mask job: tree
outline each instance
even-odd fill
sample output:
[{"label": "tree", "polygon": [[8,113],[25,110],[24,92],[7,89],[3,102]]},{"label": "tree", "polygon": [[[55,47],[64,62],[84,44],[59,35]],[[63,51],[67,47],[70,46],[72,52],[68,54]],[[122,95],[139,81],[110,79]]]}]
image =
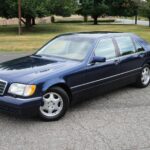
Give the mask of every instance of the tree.
[{"label": "tree", "polygon": [[48,13],[46,9],[45,8],[46,1],[44,0],[41,1],[37,0],[22,0],[22,17],[25,18],[26,22],[25,20],[26,27],[27,26],[35,25],[35,18],[38,17],[43,17],[47,15],[48,15]]},{"label": "tree", "polygon": [[141,15],[147,18],[148,18],[149,22],[149,28],[150,26],[150,0],[146,0],[148,1],[143,1],[141,6],[140,11]]},{"label": "tree", "polygon": [[130,17],[135,16],[135,24],[137,24],[137,20],[139,11],[139,8],[141,4],[141,0],[107,0],[107,4],[109,5],[110,10],[110,14],[114,16],[121,16]]},{"label": "tree", "polygon": [[81,14],[84,18],[84,21],[87,22],[87,18],[89,14],[90,15],[89,11],[91,8],[92,3],[88,2],[82,1],[82,3],[80,7],[76,12],[77,14]]},{"label": "tree", "polygon": [[129,17],[133,16],[137,14],[137,5],[134,0],[108,0],[107,3],[109,4],[110,12],[113,16],[122,16]]},{"label": "tree", "polygon": [[67,17],[71,16],[71,14],[75,13],[76,9],[77,9],[78,5],[76,0],[47,0],[47,5],[46,7],[49,12],[53,15],[64,16],[62,17]]},{"label": "tree", "polygon": [[133,7],[135,18],[135,24],[137,24],[138,17],[139,11],[141,4],[141,0],[133,0],[134,4],[133,2]]},{"label": "tree", "polygon": [[[35,24],[35,17],[42,17],[48,15],[48,13],[46,9],[45,10],[46,0],[38,1],[40,0],[22,0],[22,7],[21,5],[22,11],[22,16],[25,20],[25,22],[22,18],[22,22],[28,27],[31,26]],[[18,1],[16,0],[0,0],[1,5],[0,6],[0,16],[8,19],[9,18],[18,17]]]},{"label": "tree", "polygon": [[11,18],[15,17],[18,12],[17,6],[18,8],[17,1],[15,0],[0,0],[0,16],[9,19],[7,18]]},{"label": "tree", "polygon": [[98,17],[102,16],[103,15],[108,13],[109,8],[106,4],[106,1],[104,0],[89,0],[87,1],[83,1],[80,8],[77,12],[79,14],[84,15],[82,16],[86,16],[90,15],[94,20],[94,23],[95,25],[98,24]]}]

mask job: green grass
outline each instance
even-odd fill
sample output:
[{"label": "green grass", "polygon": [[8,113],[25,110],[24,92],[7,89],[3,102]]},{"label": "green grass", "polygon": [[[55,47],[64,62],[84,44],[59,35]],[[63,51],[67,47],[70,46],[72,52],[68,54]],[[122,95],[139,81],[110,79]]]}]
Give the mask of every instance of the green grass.
[{"label": "green grass", "polygon": [[150,42],[150,28],[148,27],[143,26],[127,25],[97,25],[72,23],[68,24],[62,23],[55,23],[57,24],[41,25],[37,25],[34,27],[28,30],[26,28],[22,29],[24,30],[23,35],[19,36],[18,37],[17,30],[17,26],[0,26],[0,51],[22,51],[26,52],[30,51],[34,51],[40,47],[46,42],[50,39],[59,34],[70,32],[90,31],[108,31],[127,32],[131,32],[136,34],[142,37],[146,40]]}]

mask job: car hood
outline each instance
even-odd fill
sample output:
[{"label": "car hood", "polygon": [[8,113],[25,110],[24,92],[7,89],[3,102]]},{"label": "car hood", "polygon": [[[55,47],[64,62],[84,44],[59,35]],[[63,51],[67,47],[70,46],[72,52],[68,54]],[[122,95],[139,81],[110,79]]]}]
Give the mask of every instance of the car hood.
[{"label": "car hood", "polygon": [[52,60],[40,58],[32,56],[28,56],[24,57],[6,62],[0,64],[0,78],[1,80],[5,80],[11,82],[16,82],[27,83],[39,77],[49,74],[53,72],[53,73],[57,70],[66,70],[73,67],[74,66],[75,66],[80,62],[65,60]]}]

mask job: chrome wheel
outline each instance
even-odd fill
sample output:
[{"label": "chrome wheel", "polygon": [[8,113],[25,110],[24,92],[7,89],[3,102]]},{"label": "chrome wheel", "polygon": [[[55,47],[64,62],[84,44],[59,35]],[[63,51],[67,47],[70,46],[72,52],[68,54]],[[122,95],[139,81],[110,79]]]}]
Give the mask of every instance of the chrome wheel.
[{"label": "chrome wheel", "polygon": [[143,85],[147,85],[149,83],[150,79],[150,71],[149,67],[145,67],[142,72],[141,80]]},{"label": "chrome wheel", "polygon": [[50,117],[54,117],[60,113],[62,111],[63,107],[63,101],[61,96],[57,93],[53,92],[50,92],[46,94],[43,96],[43,103],[44,103],[40,108],[40,112],[45,116]]}]

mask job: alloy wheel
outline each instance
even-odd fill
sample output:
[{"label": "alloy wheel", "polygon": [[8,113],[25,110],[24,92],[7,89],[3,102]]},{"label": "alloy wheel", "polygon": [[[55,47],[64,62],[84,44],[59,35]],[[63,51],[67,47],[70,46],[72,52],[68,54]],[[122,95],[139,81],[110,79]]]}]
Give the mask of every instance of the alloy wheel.
[{"label": "alloy wheel", "polygon": [[57,93],[53,92],[48,92],[50,93],[46,93],[43,97],[43,103],[44,103],[40,108],[40,110],[42,114],[48,117],[54,117],[60,113],[62,111],[63,107],[63,101],[61,96]]},{"label": "alloy wheel", "polygon": [[150,71],[149,67],[145,67],[142,72],[141,80],[143,85],[147,85],[149,83],[150,79]]}]

